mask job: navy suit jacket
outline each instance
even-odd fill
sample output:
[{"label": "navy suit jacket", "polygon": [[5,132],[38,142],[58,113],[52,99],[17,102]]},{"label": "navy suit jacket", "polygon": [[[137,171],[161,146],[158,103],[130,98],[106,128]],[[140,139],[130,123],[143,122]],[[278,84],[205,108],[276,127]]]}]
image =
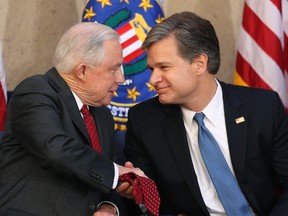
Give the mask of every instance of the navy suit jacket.
[{"label": "navy suit jacket", "polygon": [[[236,177],[243,192],[254,212],[258,215],[287,215],[288,209],[288,118],[277,94],[271,91],[248,88],[221,83],[223,92],[224,110],[230,154]],[[135,166],[139,166],[144,172],[156,182],[161,198],[160,213],[164,215],[176,215],[182,213],[186,215],[209,215],[200,191],[189,150],[181,109],[179,105],[164,105],[159,102],[158,96],[137,105],[130,109],[127,128],[125,152],[127,159],[132,161]],[[239,124],[234,121],[240,117],[244,117],[245,121]],[[281,196],[278,189],[281,188]]]},{"label": "navy suit jacket", "polygon": [[103,196],[108,193],[112,186],[114,178],[114,166],[112,161],[116,161],[117,151],[114,140],[114,122],[110,111],[105,107],[89,108],[96,123],[103,152],[99,154],[92,150],[89,137],[75,100],[68,86],[58,73],[54,67],[44,75],[36,75],[25,80],[15,89],[9,103],[4,134],[0,147],[0,215],[41,215],[45,216],[60,215],[79,216],[92,215]]}]

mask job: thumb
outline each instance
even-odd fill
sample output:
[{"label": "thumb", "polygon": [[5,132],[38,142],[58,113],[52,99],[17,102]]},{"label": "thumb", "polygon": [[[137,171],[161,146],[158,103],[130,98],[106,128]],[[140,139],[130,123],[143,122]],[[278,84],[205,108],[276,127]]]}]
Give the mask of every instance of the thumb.
[{"label": "thumb", "polygon": [[134,168],[134,166],[132,162],[128,161],[126,162],[125,163],[125,167],[130,168]]}]

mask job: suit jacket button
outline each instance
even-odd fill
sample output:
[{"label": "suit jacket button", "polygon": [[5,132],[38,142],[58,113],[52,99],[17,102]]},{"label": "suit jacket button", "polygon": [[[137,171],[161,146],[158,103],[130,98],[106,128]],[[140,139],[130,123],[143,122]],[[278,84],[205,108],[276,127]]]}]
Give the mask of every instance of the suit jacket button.
[{"label": "suit jacket button", "polygon": [[91,175],[94,179],[96,176],[96,174],[94,172],[90,172],[90,177]]},{"label": "suit jacket button", "polygon": [[89,203],[89,209],[93,210],[93,211],[98,207],[93,203]]}]

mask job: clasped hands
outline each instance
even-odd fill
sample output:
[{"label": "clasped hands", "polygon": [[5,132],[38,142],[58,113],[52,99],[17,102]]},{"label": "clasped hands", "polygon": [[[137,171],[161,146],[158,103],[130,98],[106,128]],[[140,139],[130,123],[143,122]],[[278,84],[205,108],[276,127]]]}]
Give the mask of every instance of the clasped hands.
[{"label": "clasped hands", "polygon": [[[116,192],[118,192],[121,196],[126,197],[126,198],[135,200],[134,191],[134,189],[132,185],[128,182],[121,182],[121,184],[116,188]],[[135,168],[133,164],[129,161],[125,163],[125,166],[118,166],[119,170],[119,176],[129,172],[132,172],[138,175],[139,176],[144,177],[148,178],[147,177],[143,171],[139,168]],[[138,184],[137,179],[135,179],[133,183]]]},{"label": "clasped hands", "polygon": [[[131,199],[135,200],[134,191],[134,189],[132,185],[128,182],[121,182],[121,184],[115,189],[120,195],[129,199]],[[117,212],[114,206],[109,204],[105,204],[107,203],[100,205],[97,210],[94,214],[93,216],[116,216],[117,214]],[[120,176],[126,173],[132,172],[138,175],[143,177],[147,177],[144,173],[140,168],[135,168],[133,164],[131,162],[127,162],[126,161],[125,166],[118,165],[119,175]],[[135,180],[135,183],[138,184],[137,180]]]}]

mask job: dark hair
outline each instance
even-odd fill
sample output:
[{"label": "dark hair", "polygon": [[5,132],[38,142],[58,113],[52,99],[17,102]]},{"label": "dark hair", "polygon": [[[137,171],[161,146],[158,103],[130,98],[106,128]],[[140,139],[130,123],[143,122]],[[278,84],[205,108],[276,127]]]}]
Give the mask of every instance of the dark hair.
[{"label": "dark hair", "polygon": [[208,57],[208,69],[209,73],[213,74],[217,73],[220,66],[220,51],[219,42],[215,31],[213,25],[209,21],[202,18],[192,12],[180,12],[182,13],[177,13],[169,17],[162,22],[156,25],[151,29],[142,45],[142,49],[148,50],[151,45],[156,42],[172,35],[175,37],[178,49],[179,54],[185,59],[190,62],[198,56],[205,53]]}]

